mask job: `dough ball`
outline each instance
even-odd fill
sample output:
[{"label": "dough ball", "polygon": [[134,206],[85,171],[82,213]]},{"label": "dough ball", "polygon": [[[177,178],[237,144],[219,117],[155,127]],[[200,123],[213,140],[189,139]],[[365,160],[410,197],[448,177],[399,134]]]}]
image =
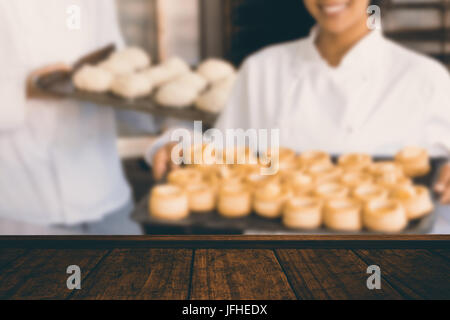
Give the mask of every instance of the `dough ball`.
[{"label": "dough ball", "polygon": [[120,75],[134,73],[135,69],[133,65],[129,60],[125,59],[111,57],[106,60],[100,63],[98,66],[103,69],[113,74],[114,75]]},{"label": "dough ball", "polygon": [[110,59],[115,60],[119,60],[124,61],[131,65],[134,70],[140,70],[146,68],[150,66],[151,62],[150,56],[142,49],[137,47],[129,47],[122,50],[116,52],[111,55]]},{"label": "dough ball", "polygon": [[133,99],[150,95],[152,91],[153,86],[149,79],[144,75],[138,73],[134,74],[129,74],[116,76],[112,84],[112,92],[117,95],[121,97],[129,99]]},{"label": "dough ball", "polygon": [[185,73],[190,72],[191,68],[190,67],[185,61],[178,57],[172,57],[163,63],[163,65],[173,72],[177,76],[179,76]]},{"label": "dough ball", "polygon": [[203,94],[198,97],[195,104],[198,109],[204,111],[214,113],[218,113],[222,111],[225,107],[231,94],[236,78],[236,74],[233,74],[228,77],[219,81],[209,90]]},{"label": "dough ball", "polygon": [[73,77],[73,81],[76,87],[81,90],[93,92],[105,92],[109,90],[111,86],[113,79],[113,75],[109,72],[101,68],[89,65],[85,65],[77,71]]},{"label": "dough ball", "polygon": [[148,69],[142,72],[149,78],[149,80],[153,83],[156,88],[167,83],[185,74],[190,72],[190,68],[184,61],[179,58],[171,58],[162,64]]},{"label": "dough ball", "polygon": [[214,83],[227,77],[235,73],[234,67],[229,63],[223,60],[217,59],[209,59],[199,65],[197,72],[202,76],[210,83]]},{"label": "dough ball", "polygon": [[193,87],[199,92],[203,91],[207,86],[208,85],[206,80],[195,72],[188,72],[172,81],[175,83],[184,86],[191,86]]},{"label": "dough ball", "polygon": [[155,98],[158,104],[168,107],[181,108],[185,108],[193,105],[198,94],[197,90],[192,86],[181,85],[176,83],[170,83],[161,87],[158,91]]}]

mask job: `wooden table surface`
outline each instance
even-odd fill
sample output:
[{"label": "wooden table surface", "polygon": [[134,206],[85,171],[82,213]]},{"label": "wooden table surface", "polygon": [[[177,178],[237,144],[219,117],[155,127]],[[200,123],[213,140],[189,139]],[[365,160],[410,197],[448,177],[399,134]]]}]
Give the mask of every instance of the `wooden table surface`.
[{"label": "wooden table surface", "polygon": [[[334,236],[152,236],[146,237],[0,237],[0,299],[223,299],[268,300],[290,299],[450,299],[450,236],[374,236],[370,237]],[[66,286],[66,268],[70,265],[79,265],[82,275],[81,290],[70,291]],[[382,290],[369,290],[366,285],[369,265],[377,265],[381,268]]]}]

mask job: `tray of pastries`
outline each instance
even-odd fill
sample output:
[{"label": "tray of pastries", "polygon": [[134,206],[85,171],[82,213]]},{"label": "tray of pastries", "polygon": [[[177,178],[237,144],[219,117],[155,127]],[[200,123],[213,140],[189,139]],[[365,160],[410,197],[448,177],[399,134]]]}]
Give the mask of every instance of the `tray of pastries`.
[{"label": "tray of pastries", "polygon": [[77,100],[91,102],[100,105],[146,112],[156,115],[189,120],[201,120],[207,125],[213,125],[218,115],[225,105],[236,79],[236,71],[233,65],[221,59],[207,59],[194,68],[178,57],[172,57],[158,64],[152,64],[152,59],[143,49],[136,47],[129,47],[116,51],[115,46],[111,45],[89,54],[75,63],[71,71],[59,71],[44,75],[34,80],[35,87],[44,93]]},{"label": "tray of pastries", "polygon": [[[188,232],[217,233],[255,233],[266,234],[289,233],[315,233],[319,234],[336,233],[362,234],[373,233],[405,234],[429,232],[433,226],[436,201],[431,189],[439,167],[443,160],[429,158],[426,150],[416,147],[407,147],[397,153],[394,159],[379,158],[375,159],[366,154],[353,153],[334,157],[322,151],[309,151],[298,154],[286,147],[279,150],[278,171],[275,175],[261,175],[261,164],[247,163],[237,165],[205,164],[187,165],[170,173],[164,184],[155,185],[146,199],[139,204],[133,215],[133,219],[155,230],[159,228],[168,230],[172,227]],[[247,159],[255,155],[246,149]]]}]

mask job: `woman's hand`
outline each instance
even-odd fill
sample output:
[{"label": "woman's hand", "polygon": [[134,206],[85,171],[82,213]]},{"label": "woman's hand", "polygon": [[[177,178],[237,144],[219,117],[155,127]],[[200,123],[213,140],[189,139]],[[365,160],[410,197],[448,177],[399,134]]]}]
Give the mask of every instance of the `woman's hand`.
[{"label": "woman's hand", "polygon": [[35,82],[38,78],[51,73],[60,71],[65,72],[70,72],[72,68],[63,63],[58,63],[43,67],[33,71],[28,75],[26,85],[26,92],[27,98],[32,99],[38,99],[36,98],[42,99],[55,98],[55,96],[47,95],[43,93],[35,86]]},{"label": "woman's hand", "polygon": [[159,180],[163,179],[166,173],[178,167],[171,159],[172,150],[176,145],[176,143],[168,143],[157,151],[153,157],[153,165],[152,167],[154,179],[158,181]]},{"label": "woman's hand", "polygon": [[441,196],[440,200],[442,204],[450,204],[450,163],[448,163],[442,167],[440,173],[438,181],[435,186],[434,188],[435,192],[439,193]]}]

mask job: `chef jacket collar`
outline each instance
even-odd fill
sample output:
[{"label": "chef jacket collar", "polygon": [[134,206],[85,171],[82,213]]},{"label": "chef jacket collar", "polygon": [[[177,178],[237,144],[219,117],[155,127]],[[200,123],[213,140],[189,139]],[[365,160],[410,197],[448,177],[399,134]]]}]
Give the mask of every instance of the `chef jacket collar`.
[{"label": "chef jacket collar", "polygon": [[296,64],[293,69],[296,73],[299,72],[306,62],[312,63],[329,69],[336,72],[356,69],[360,72],[366,73],[370,73],[373,69],[377,67],[379,61],[382,61],[382,54],[383,50],[379,50],[382,44],[383,35],[381,30],[373,30],[351,48],[346,54],[338,67],[330,67],[318,50],[315,43],[319,30],[318,26],[314,26],[311,31],[309,36],[304,43],[305,45],[297,50],[294,63]]}]

